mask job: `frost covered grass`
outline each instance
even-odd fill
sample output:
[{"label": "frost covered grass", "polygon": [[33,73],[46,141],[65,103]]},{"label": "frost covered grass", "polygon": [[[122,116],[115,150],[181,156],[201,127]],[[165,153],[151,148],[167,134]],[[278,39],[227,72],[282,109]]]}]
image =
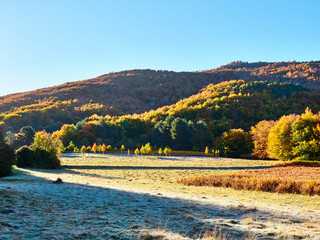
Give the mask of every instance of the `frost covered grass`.
[{"label": "frost covered grass", "polygon": [[[224,239],[242,239],[246,238],[269,239],[285,238],[290,239],[319,239],[320,196],[309,196],[256,192],[221,188],[186,186],[176,183],[179,178],[208,174],[229,173],[243,169],[262,169],[277,163],[273,161],[258,161],[252,160],[191,157],[164,157],[91,154],[83,156],[79,154],[67,154],[62,159],[63,170],[15,169],[15,175],[0,180],[0,239],[211,239]],[[63,184],[52,184],[57,178],[62,178]]]}]

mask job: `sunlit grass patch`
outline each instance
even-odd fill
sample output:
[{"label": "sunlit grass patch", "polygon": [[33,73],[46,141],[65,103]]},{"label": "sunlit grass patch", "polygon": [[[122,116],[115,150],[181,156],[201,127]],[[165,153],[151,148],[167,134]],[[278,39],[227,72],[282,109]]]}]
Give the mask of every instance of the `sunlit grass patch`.
[{"label": "sunlit grass patch", "polygon": [[[138,189],[156,194],[159,192],[169,192],[181,197],[185,195],[202,198],[213,199],[220,201],[242,201],[252,204],[258,204],[261,206],[267,206],[272,205],[277,206],[310,210],[319,210],[320,195],[316,195],[312,196],[299,194],[277,194],[269,192],[238,190],[231,188],[207,187],[187,186],[177,183],[178,179],[199,176],[207,176],[217,174],[223,174],[235,172],[244,169],[257,169],[268,168],[277,164],[283,164],[278,161],[253,160],[241,159],[188,157],[162,156],[146,156],[103,154],[74,154],[71,156],[67,155],[61,159],[63,167],[67,172],[61,178],[67,182],[66,176],[70,177],[69,182],[80,182],[85,184],[89,182],[94,185],[105,186],[126,189]],[[307,205],[303,204],[308,201]],[[54,176],[54,180],[58,177]],[[144,168],[139,169],[140,166]]]}]

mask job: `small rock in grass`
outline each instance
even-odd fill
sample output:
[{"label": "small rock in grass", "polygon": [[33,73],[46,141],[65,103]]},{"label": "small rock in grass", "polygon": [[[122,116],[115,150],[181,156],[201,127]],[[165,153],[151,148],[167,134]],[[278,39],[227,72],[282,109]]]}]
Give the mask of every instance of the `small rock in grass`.
[{"label": "small rock in grass", "polygon": [[61,178],[56,178],[58,179],[52,182],[55,184],[59,184],[63,183],[63,182]]}]

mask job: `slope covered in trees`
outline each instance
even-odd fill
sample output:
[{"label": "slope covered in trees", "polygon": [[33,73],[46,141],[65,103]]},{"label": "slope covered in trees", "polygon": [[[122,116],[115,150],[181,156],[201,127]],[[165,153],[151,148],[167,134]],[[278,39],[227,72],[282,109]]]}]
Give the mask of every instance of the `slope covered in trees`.
[{"label": "slope covered in trees", "polygon": [[[306,107],[310,107],[315,111],[320,111],[320,94],[309,90],[299,85],[290,83],[248,82],[241,80],[233,80],[213,85],[209,85],[199,93],[179,101],[175,104],[140,114],[113,117],[109,116],[103,117],[95,114],[74,125],[64,125],[60,131],[55,132],[54,136],[60,138],[66,146],[72,141],[80,148],[84,145],[99,143],[119,148],[122,144],[131,149],[139,145],[151,142],[152,146],[163,147],[168,146],[175,150],[204,150],[206,146],[213,146],[220,149],[224,135],[223,133],[233,129],[242,129],[248,132],[252,126],[263,120],[277,120],[283,115],[294,113],[299,114],[303,113]],[[242,137],[242,130],[230,131],[230,135],[225,135],[229,139],[237,139],[238,136]]]},{"label": "slope covered in trees", "polygon": [[254,82],[247,82],[243,80],[233,80],[216,84],[210,84],[199,93],[179,101],[175,104],[167,106],[138,115],[129,115],[128,118],[140,118],[146,121],[157,122],[164,119],[168,116],[180,117],[195,122],[202,120],[207,123],[209,127],[214,133],[215,136],[221,136],[221,134],[231,128],[241,128],[247,131],[258,122],[262,120],[273,120],[277,119],[283,115],[293,113],[299,114],[304,112],[305,108],[309,107],[316,111],[320,111],[320,94],[315,91],[311,91],[299,85],[288,83],[273,83],[256,81]]},{"label": "slope covered in trees", "polygon": [[0,97],[0,118],[1,124],[18,130],[23,126],[30,125],[37,130],[45,129],[51,131],[58,129],[65,123],[75,123],[83,118],[94,114],[116,116],[127,114],[140,113],[175,103],[180,100],[194,95],[209,84],[214,84],[235,79],[242,79],[246,81],[262,81],[299,83],[304,87],[314,90],[320,88],[320,62],[306,62],[302,63],[294,62],[266,63],[260,62],[256,63],[235,62],[213,70],[198,72],[180,72],[145,70],[134,70],[108,74],[84,81],[72,82],[56,86],[23,93],[13,94]]}]

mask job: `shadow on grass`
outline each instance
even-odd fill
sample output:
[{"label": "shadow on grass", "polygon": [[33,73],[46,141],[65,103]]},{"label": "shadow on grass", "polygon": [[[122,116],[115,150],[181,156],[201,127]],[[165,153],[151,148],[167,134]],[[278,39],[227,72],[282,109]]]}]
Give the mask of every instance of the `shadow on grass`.
[{"label": "shadow on grass", "polygon": [[163,156],[156,156],[158,157],[157,160],[162,160],[177,161],[190,161],[185,157],[179,157]]},{"label": "shadow on grass", "polygon": [[105,166],[75,165],[64,165],[63,168],[68,169],[77,169],[98,170],[246,170],[263,169],[270,168],[270,166],[265,166],[245,167],[186,167],[172,166],[167,167],[159,166],[160,167],[152,166]]},{"label": "shadow on grass", "polygon": [[62,157],[69,158],[83,158],[88,159],[101,158],[99,159],[103,158],[108,159],[108,157],[111,155],[107,154],[98,153],[94,154],[89,153],[91,154],[84,153],[86,154],[78,153],[64,153],[63,152]]},{"label": "shadow on grass", "polygon": [[[200,203],[195,201],[163,196],[156,196],[145,193],[137,193],[117,190],[104,187],[91,186],[83,184],[68,183],[56,184],[48,180],[23,173],[29,181],[22,178],[13,181],[14,175],[7,179],[3,178],[0,185],[0,205],[2,189],[17,191],[30,197],[32,208],[27,208],[13,215],[6,215],[6,219],[13,226],[20,225],[18,229],[12,228],[8,234],[9,238],[19,238],[19,234],[24,233],[24,238],[27,239],[38,234],[39,239],[48,237],[48,232],[41,232],[38,228],[52,229],[54,236],[60,239],[68,239],[76,237],[74,229],[76,225],[78,229],[87,229],[83,236],[107,239],[134,239],[138,237],[142,229],[152,230],[161,228],[165,231],[193,238],[211,230],[220,230],[224,234],[233,239],[243,239],[253,233],[241,230],[240,221],[244,217],[254,214],[268,220],[277,219],[282,216],[276,216],[270,213],[260,211],[254,208],[247,208],[243,206],[231,207],[219,205]],[[11,203],[13,208],[19,208],[19,202],[16,197]],[[64,173],[63,169],[49,172]],[[44,212],[45,207],[50,206],[50,211]],[[25,205],[30,204],[24,196]],[[34,221],[34,216],[37,216],[37,221]],[[23,218],[24,224],[19,224]],[[150,239],[163,239],[161,238],[146,238]],[[264,236],[264,239],[273,239]],[[0,215],[0,220],[4,216]]]}]

